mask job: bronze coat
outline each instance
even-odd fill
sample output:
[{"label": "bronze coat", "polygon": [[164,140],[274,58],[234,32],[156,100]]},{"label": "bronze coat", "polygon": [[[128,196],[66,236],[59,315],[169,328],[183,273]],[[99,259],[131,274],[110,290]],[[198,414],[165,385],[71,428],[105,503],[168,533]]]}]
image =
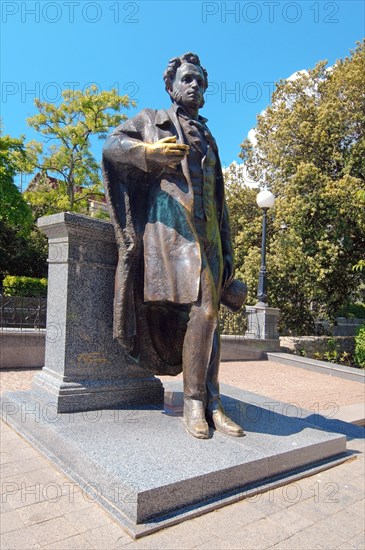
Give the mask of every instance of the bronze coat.
[{"label": "bronze coat", "polygon": [[[189,305],[198,299],[201,266],[201,253],[199,240],[194,226],[193,203],[194,199],[187,158],[176,168],[162,168],[157,165],[147,164],[143,142],[153,143],[165,137],[176,136],[179,143],[186,143],[174,107],[167,111],[146,109],[120,126],[108,137],[103,150],[103,173],[106,193],[112,221],[114,225],[119,254],[116,276],[114,311],[114,335],[128,351],[130,355],[155,372],[175,374],[181,370],[182,343],[188,317]],[[224,181],[217,151],[217,165],[216,192],[223,255],[232,255],[227,208],[224,199]],[[160,327],[160,337],[149,333],[148,326],[154,323],[154,333]]]}]

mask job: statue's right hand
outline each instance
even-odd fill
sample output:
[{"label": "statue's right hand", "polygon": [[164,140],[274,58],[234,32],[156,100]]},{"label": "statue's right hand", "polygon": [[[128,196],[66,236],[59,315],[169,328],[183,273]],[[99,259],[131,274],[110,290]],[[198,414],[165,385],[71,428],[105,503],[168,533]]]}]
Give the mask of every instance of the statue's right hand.
[{"label": "statue's right hand", "polygon": [[174,166],[178,165],[189,152],[189,146],[185,144],[180,144],[176,143],[176,136],[170,136],[162,139],[154,143],[145,143],[146,151],[146,158],[154,162],[165,165],[170,165]]}]

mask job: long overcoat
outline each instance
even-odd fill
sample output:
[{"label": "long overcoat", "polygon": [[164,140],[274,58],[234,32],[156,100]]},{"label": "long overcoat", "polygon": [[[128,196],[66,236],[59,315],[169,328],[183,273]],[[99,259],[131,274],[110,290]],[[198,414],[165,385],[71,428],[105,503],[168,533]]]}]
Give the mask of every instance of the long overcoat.
[{"label": "long overcoat", "polygon": [[[201,268],[201,247],[194,223],[194,198],[187,157],[176,167],[162,167],[146,160],[143,142],[153,143],[163,138],[176,136],[178,143],[186,143],[174,106],[167,110],[145,109],[114,130],[107,140],[103,150],[103,174],[106,195],[115,232],[119,255],[115,284],[114,313],[114,326],[113,333],[130,355],[146,368],[160,374],[176,374],[181,371],[182,344],[188,318],[190,305],[198,299]],[[223,255],[232,256],[228,214],[224,198],[224,182],[217,150],[217,162],[216,177],[216,198],[218,218]]]}]

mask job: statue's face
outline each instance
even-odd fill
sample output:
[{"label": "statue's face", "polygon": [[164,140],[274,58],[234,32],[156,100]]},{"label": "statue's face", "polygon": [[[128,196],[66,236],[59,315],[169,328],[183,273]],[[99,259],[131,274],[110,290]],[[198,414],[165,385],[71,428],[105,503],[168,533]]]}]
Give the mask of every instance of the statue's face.
[{"label": "statue's face", "polygon": [[177,70],[175,78],[172,85],[172,95],[176,103],[184,107],[189,111],[198,109],[202,104],[204,92],[204,76],[201,68],[189,63],[183,63]]}]

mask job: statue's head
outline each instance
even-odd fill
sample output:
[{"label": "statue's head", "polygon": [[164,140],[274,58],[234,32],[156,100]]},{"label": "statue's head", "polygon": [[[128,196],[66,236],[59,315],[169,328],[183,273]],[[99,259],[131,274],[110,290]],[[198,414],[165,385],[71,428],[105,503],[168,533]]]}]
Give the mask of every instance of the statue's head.
[{"label": "statue's head", "polygon": [[201,66],[199,58],[196,54],[190,52],[181,56],[171,59],[163,75],[166,89],[169,94],[172,101],[187,108],[201,108],[204,104],[204,94],[208,86],[208,75],[206,70]]}]

